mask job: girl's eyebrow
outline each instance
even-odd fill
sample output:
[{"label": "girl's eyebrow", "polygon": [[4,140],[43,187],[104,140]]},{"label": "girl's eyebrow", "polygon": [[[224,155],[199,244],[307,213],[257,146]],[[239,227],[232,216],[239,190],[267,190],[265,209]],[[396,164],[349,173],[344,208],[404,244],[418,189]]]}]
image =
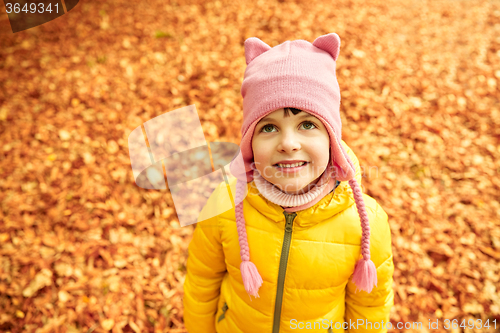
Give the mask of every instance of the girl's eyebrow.
[{"label": "girl's eyebrow", "polygon": [[[309,118],[311,117],[314,118],[317,118],[312,115],[308,114],[304,114],[302,115],[296,118],[300,119]],[[276,121],[276,120],[270,117],[266,117],[262,119],[261,118],[261,122],[268,121]]]}]

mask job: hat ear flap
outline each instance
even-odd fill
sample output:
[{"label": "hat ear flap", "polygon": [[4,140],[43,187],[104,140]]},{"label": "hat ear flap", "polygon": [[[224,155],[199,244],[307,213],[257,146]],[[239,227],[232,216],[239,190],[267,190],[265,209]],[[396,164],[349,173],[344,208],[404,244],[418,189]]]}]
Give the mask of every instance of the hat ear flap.
[{"label": "hat ear flap", "polygon": [[329,53],[336,62],[337,60],[340,49],[340,37],[335,33],[329,33],[331,34],[324,35],[317,38],[314,40],[313,45]]},{"label": "hat ear flap", "polygon": [[267,51],[271,49],[271,47],[257,37],[250,37],[244,42],[245,52],[246,64],[248,65],[254,58]]},{"label": "hat ear flap", "polygon": [[345,180],[355,179],[356,175],[356,168],[353,162],[350,158],[343,145],[341,144],[339,144],[340,147],[343,155],[345,159],[348,163],[350,165],[346,166],[351,168],[350,172],[347,170],[343,170],[344,174],[345,175],[346,175],[348,179]]}]

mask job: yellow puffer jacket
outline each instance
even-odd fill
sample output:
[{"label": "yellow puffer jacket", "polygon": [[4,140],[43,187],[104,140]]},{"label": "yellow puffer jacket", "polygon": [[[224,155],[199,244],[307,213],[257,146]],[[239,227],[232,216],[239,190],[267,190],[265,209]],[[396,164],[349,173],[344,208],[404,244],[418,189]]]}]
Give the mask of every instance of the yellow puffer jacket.
[{"label": "yellow puffer jacket", "polygon": [[[260,298],[250,297],[245,290],[240,270],[241,259],[234,208],[212,218],[197,223],[188,251],[187,273],[184,285],[184,323],[190,333],[253,333],[306,332],[377,332],[387,332],[387,324],[394,297],[392,286],[394,269],[391,245],[391,235],[387,215],[378,203],[368,195],[363,194],[371,229],[370,244],[371,258],[377,269],[378,285],[369,293],[357,290],[351,279],[356,262],[361,258],[361,226],[353,195],[348,182],[341,182],[336,189],[310,208],[290,214],[286,220],[283,208],[264,199],[251,181],[248,185],[248,193],[243,202],[243,208],[251,260],[256,266],[263,280],[259,293]],[[234,197],[236,185],[236,178],[228,185],[222,182],[212,194],[205,207],[226,204],[229,188]],[[356,169],[356,179],[361,185],[361,174],[358,160],[350,148],[341,141]],[[285,229],[287,219],[291,228]]]}]

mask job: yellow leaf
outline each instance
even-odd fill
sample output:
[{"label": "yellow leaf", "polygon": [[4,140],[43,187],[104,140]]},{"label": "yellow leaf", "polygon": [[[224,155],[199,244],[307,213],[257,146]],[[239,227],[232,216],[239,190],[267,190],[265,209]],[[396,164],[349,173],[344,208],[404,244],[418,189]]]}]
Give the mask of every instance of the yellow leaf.
[{"label": "yellow leaf", "polygon": [[102,321],[101,325],[103,329],[108,331],[112,329],[114,327],[115,323],[113,319],[107,319]]}]

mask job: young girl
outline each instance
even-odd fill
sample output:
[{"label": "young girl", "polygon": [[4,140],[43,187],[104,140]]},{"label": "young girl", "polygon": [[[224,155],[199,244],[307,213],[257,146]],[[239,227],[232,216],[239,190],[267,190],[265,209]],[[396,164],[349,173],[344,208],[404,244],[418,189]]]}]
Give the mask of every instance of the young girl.
[{"label": "young girl", "polygon": [[332,33],[317,38],[312,44],[303,40],[287,41],[272,48],[256,37],[245,40],[246,69],[241,90],[243,98],[243,123],[239,157],[231,161],[231,172],[235,177],[228,187],[223,183],[213,192],[203,210],[217,211],[235,194],[233,209],[198,223],[188,250],[187,274],[184,286],[184,323],[189,332],[248,333],[294,332],[303,329],[309,332],[387,332],[390,310],[393,305],[392,275],[394,270],[388,216],[373,198],[360,192],[361,174],[358,159],[341,138],[340,93],[335,71],[340,44],[339,35]]}]

